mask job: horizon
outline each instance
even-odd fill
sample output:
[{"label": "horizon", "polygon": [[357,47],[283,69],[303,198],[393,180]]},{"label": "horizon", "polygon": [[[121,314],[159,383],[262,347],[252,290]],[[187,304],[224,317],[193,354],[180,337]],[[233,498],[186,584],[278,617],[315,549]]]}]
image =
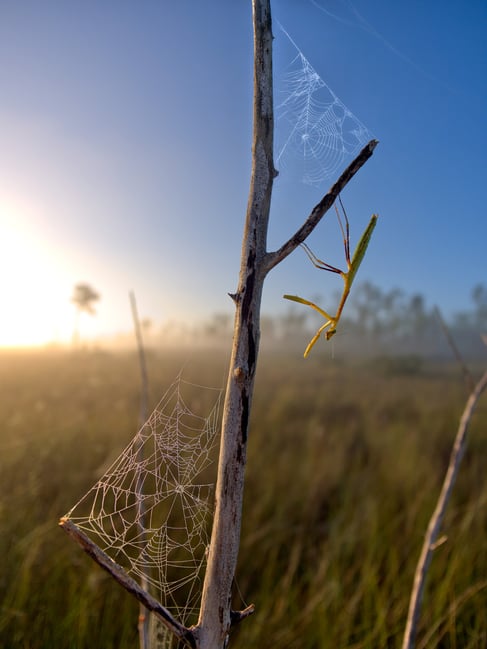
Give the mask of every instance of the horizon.
[{"label": "horizon", "polygon": [[[389,293],[382,292],[379,287],[369,283],[358,283],[339,328],[338,335],[331,343],[323,338],[318,343],[317,350],[325,357],[351,357],[372,356],[382,353],[386,356],[401,356],[405,353],[424,357],[440,355],[451,355],[451,350],[442,330],[446,325],[459,346],[471,357],[483,353],[487,328],[485,299],[487,288],[484,284],[475,286],[480,290],[480,301],[475,302],[473,290],[471,309],[455,312],[447,319],[434,304],[427,303],[421,294],[407,294],[398,289]],[[191,322],[175,319],[156,321],[146,318],[139,321],[144,348],[148,350],[179,350],[214,348],[230,350],[233,331],[233,318],[229,312],[212,312],[208,317]],[[81,312],[72,321],[79,320],[66,339],[53,339],[32,344],[0,345],[1,352],[16,351],[98,351],[105,352],[134,350],[138,345],[133,322],[128,328],[109,333],[98,334],[93,323],[98,314]],[[303,350],[308,338],[322,322],[313,310],[303,310],[292,302],[286,310],[277,314],[264,311],[261,317],[261,334],[264,349],[276,351],[285,343],[286,349]],[[363,311],[369,294],[374,296],[374,302],[367,314]],[[367,342],[366,349],[362,349],[364,338]]]}]

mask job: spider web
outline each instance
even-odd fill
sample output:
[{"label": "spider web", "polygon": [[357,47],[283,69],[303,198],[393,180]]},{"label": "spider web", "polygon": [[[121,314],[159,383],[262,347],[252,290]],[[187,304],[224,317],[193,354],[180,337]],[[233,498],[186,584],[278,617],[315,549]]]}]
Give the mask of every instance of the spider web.
[{"label": "spider web", "polygon": [[[221,391],[189,383],[178,376],[147,421],[132,441],[99,480],[66,516],[82,530],[107,554],[137,580],[148,585],[148,589],[182,624],[189,626],[196,622],[209,538],[209,524],[212,512],[213,476],[209,476],[208,468],[212,463],[212,451],[216,443]],[[153,645],[159,649],[173,646],[172,636],[152,617]],[[195,399],[200,411],[205,410],[207,414],[197,414],[188,405],[190,398]]]},{"label": "spider web", "polygon": [[318,185],[344,167],[347,160],[353,158],[370,138],[370,133],[363,124],[342,102],[314,69],[284,28],[280,25],[281,29],[298,52],[286,71],[278,95],[280,102],[276,107],[276,162],[282,171],[297,175],[302,182],[309,185]]}]

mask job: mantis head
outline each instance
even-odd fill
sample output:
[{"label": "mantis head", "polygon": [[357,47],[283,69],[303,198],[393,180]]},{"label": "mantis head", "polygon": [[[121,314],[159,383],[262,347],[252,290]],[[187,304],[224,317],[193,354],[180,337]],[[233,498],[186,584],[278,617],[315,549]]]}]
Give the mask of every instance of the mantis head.
[{"label": "mantis head", "polygon": [[330,340],[336,333],[336,327],[325,332],[325,336],[326,340]]}]

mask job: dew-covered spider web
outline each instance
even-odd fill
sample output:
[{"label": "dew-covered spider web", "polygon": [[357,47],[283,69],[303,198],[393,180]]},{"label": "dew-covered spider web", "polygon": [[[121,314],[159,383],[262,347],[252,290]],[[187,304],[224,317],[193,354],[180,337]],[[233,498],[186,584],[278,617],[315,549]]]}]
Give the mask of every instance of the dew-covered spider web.
[{"label": "dew-covered spider web", "polygon": [[[185,381],[179,375],[144,425],[107,471],[66,516],[101,549],[138,581],[146,584],[146,589],[186,627],[196,623],[206,558],[213,505],[214,470],[212,466],[217,436],[221,390],[196,385]],[[174,646],[171,635],[151,617],[154,635],[151,646],[160,649]]]},{"label": "dew-covered spider web", "polygon": [[317,185],[330,178],[334,179],[337,172],[342,170],[372,137],[364,125],[343,103],[315,70],[284,28],[280,24],[280,28],[296,50],[297,54],[288,67],[276,94],[276,165],[281,175],[297,176],[299,180],[308,185]]}]

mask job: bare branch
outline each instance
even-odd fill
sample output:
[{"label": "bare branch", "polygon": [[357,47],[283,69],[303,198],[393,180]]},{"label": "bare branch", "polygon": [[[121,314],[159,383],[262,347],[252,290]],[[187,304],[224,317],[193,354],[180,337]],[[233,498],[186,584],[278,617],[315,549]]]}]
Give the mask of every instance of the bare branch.
[{"label": "bare branch", "polygon": [[372,155],[374,150],[378,143],[378,140],[371,140],[345,170],[323,198],[313,209],[303,224],[289,240],[280,247],[277,251],[267,253],[266,260],[266,273],[288,256],[299,245],[305,240],[318,224],[327,211],[332,207],[339,194],[358,171]]},{"label": "bare branch", "polygon": [[122,567],[117,564],[94,543],[70,520],[64,517],[59,522],[60,527],[74,540],[78,543],[83,550],[97,563],[105,570],[121,585],[129,592],[136,597],[138,601],[151,611],[160,619],[162,623],[170,629],[173,634],[187,645],[193,649],[197,647],[195,635],[192,630],[180,624],[165,607],[164,607],[154,598],[142,589],[136,581],[126,574]]},{"label": "bare branch", "polygon": [[231,625],[234,626],[238,624],[243,620],[255,612],[255,604],[251,604],[244,609],[240,611],[236,611],[232,610],[230,614],[231,618]]},{"label": "bare branch", "polygon": [[415,640],[417,626],[427,572],[429,567],[437,538],[451,494],[465,449],[468,426],[479,398],[487,386],[487,370],[473,390],[467,402],[461,418],[441,492],[434,512],[429,523],[415,573],[402,649],[413,649]]}]

